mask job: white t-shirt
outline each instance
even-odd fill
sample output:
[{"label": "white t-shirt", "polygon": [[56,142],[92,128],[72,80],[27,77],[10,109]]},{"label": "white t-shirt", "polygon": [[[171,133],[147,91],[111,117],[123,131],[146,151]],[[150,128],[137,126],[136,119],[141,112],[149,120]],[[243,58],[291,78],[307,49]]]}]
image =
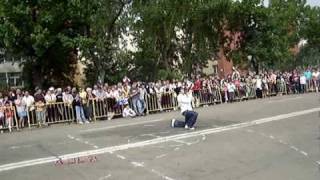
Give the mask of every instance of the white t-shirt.
[{"label": "white t-shirt", "polygon": [[191,95],[183,94],[179,94],[177,98],[179,106],[180,106],[181,112],[182,113],[188,110],[188,111],[192,111],[193,110],[192,107],[192,97]]},{"label": "white t-shirt", "polygon": [[228,92],[235,92],[235,88],[236,89],[234,84],[233,83],[229,83],[228,82],[227,87]]},{"label": "white t-shirt", "polygon": [[318,79],[320,73],[318,72],[320,71],[317,71],[312,73],[312,77],[315,79]]},{"label": "white t-shirt", "polygon": [[303,74],[301,77],[300,75],[300,84],[304,85],[305,83],[306,85],[306,78]]},{"label": "white t-shirt", "polygon": [[256,79],[256,88],[262,90],[262,80],[260,79]]},{"label": "white t-shirt", "polygon": [[22,100],[23,101],[25,102],[27,107],[31,107],[34,103],[34,97],[30,95],[28,97],[24,96]]},{"label": "white t-shirt", "polygon": [[45,97],[46,102],[48,103],[52,103],[56,102],[56,95],[54,94],[46,94]]},{"label": "white t-shirt", "polygon": [[24,98],[17,98],[14,102],[16,106],[17,110],[17,112],[21,112],[26,111],[26,102],[22,99]]}]

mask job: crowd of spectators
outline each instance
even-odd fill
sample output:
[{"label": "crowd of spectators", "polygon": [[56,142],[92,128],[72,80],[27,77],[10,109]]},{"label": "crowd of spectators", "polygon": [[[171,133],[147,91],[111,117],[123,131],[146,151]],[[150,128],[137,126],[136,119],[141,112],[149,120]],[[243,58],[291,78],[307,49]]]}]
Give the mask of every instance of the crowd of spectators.
[{"label": "crowd of spectators", "polygon": [[[193,94],[195,100],[199,100],[203,94],[209,95],[218,92],[221,96],[221,102],[227,103],[231,103],[238,99],[247,99],[252,94],[259,99],[274,94],[304,93],[308,90],[313,90],[318,92],[320,79],[320,71],[316,68],[309,68],[302,70],[296,69],[292,71],[283,72],[279,71],[266,71],[259,74],[255,74],[251,72],[241,73],[234,67],[232,74],[224,78],[216,76],[197,76],[192,79],[166,81],[160,80],[156,82],[132,82],[129,77],[124,77],[122,82],[115,85],[103,84],[97,84],[92,87],[82,88],[77,88],[69,86],[63,89],[51,87],[47,90],[36,88],[32,94],[28,90],[23,91],[19,89],[12,89],[8,92],[4,92],[0,93],[0,129],[7,128],[11,131],[12,127],[15,122],[13,120],[16,116],[18,128],[22,128],[26,126],[28,117],[31,111],[35,113],[36,120],[39,125],[47,125],[50,119],[58,118],[66,115],[66,113],[59,110],[58,106],[54,107],[49,105],[60,103],[72,107],[76,122],[80,124],[89,123],[93,120],[93,101],[108,103],[108,112],[120,111],[123,117],[145,116],[147,104],[146,98],[152,96],[156,97],[157,101],[157,105],[161,111],[163,106],[167,104],[169,100],[166,94],[172,94],[176,97],[182,88],[188,88]],[[109,120],[114,116],[110,113]]]}]

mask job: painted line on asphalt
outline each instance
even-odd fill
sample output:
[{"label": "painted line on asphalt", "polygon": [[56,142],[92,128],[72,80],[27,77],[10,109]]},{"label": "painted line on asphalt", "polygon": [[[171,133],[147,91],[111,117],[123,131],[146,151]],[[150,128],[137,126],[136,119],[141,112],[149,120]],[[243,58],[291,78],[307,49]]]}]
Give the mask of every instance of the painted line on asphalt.
[{"label": "painted line on asphalt", "polygon": [[268,103],[283,102],[294,100],[303,98],[300,96],[296,96],[298,97],[294,97],[282,99],[275,99],[267,101],[265,102]]},{"label": "painted line on asphalt", "polygon": [[117,125],[105,127],[100,128],[96,128],[83,130],[80,132],[91,132],[100,131],[112,129],[123,127],[125,127],[137,125],[149,123],[160,122],[158,121],[162,121],[165,119],[156,119],[154,120],[149,120],[137,122],[124,124]]},{"label": "painted line on asphalt", "polygon": [[306,110],[289,113],[260,119],[242,123],[216,128],[197,131],[190,132],[176,135],[167,136],[156,138],[149,140],[127,144],[120,145],[116,146],[107,147],[99,149],[85,151],[68,154],[62,155],[55,157],[52,156],[44,158],[29,160],[7,164],[0,165],[0,172],[31,166],[32,166],[54,162],[60,159],[65,160],[65,159],[76,158],[84,156],[97,155],[99,154],[112,153],[116,151],[128,150],[129,149],[147,146],[183,139],[205,135],[238,129],[253,126],[270,122],[277,121],[294,117],[316,112],[320,111],[320,108],[315,108]]}]

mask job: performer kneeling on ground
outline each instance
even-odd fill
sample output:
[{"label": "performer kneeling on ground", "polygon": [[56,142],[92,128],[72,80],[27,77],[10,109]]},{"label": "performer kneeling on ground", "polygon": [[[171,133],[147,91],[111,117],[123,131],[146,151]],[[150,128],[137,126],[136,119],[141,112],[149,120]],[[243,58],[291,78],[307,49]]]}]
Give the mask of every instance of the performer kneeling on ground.
[{"label": "performer kneeling on ground", "polygon": [[180,121],[173,119],[172,118],[171,125],[173,128],[178,127],[185,127],[185,129],[195,130],[194,125],[196,122],[198,115],[198,113],[194,111],[193,112],[192,103],[192,98],[193,100],[192,94],[189,94],[187,89],[181,89],[181,90],[177,98],[179,107],[180,107],[182,115],[185,117],[185,121]]}]

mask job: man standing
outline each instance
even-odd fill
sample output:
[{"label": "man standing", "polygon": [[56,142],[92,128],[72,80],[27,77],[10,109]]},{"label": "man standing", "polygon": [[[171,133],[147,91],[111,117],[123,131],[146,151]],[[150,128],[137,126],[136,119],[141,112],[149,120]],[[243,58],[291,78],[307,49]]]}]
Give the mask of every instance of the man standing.
[{"label": "man standing", "polygon": [[186,89],[181,89],[180,93],[177,98],[179,107],[180,107],[182,115],[185,117],[185,121],[180,121],[173,119],[172,118],[171,125],[173,128],[178,127],[185,127],[185,129],[195,130],[194,125],[196,122],[198,115],[198,113],[194,111],[193,110],[191,103],[193,98],[191,93],[185,92],[188,90]]}]

